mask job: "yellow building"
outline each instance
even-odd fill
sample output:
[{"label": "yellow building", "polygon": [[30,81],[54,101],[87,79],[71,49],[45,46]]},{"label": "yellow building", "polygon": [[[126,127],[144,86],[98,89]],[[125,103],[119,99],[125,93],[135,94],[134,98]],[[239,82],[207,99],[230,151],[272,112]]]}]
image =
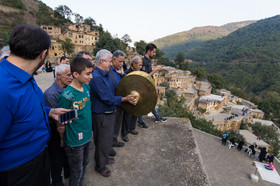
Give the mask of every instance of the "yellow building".
[{"label": "yellow building", "polygon": [[40,27],[44,30],[53,38],[57,38],[61,33],[61,28],[56,26],[50,25],[41,25]]},{"label": "yellow building", "polygon": [[165,92],[166,88],[161,86],[156,86],[155,89],[156,87],[157,97],[158,95],[157,104],[162,102],[165,95]]},{"label": "yellow building", "polygon": [[207,96],[202,96],[199,98],[198,105],[199,108],[206,109],[206,111],[212,110],[214,109],[218,110],[220,108],[225,104],[227,100],[227,96],[220,96],[211,94]]}]

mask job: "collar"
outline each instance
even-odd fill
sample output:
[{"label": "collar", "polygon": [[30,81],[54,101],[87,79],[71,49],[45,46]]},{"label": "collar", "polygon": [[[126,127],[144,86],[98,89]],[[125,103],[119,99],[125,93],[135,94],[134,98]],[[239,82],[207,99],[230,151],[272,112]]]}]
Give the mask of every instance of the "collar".
[{"label": "collar", "polygon": [[144,55],[144,59],[150,62],[152,60],[150,59],[145,56]]},{"label": "collar", "polygon": [[25,71],[18,67],[13,64],[7,60],[5,59],[7,58],[3,58],[2,62],[1,62],[5,69],[12,75],[17,79],[23,84],[25,84],[28,80],[33,79],[34,79],[33,75],[31,75]]},{"label": "collar", "polygon": [[97,66],[95,70],[98,70],[96,71],[100,73],[98,74],[101,74],[103,76],[108,76],[108,72],[103,71],[103,70],[98,67]]}]

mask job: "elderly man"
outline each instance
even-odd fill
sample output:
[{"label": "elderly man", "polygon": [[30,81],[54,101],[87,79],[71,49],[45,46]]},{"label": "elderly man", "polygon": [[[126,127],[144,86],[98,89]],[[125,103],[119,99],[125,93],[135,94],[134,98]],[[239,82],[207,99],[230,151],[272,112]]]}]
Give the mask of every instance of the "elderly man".
[{"label": "elderly man", "polygon": [[[146,52],[144,58],[142,59],[143,63],[143,66],[141,70],[147,73],[153,77],[153,74],[156,72],[161,70],[162,68],[162,66],[160,65],[158,65],[154,68],[156,69],[152,69],[151,59],[156,55],[157,46],[151,43],[146,46]],[[155,121],[156,123],[161,122],[166,122],[167,120],[167,119],[162,117],[158,112],[156,108],[154,108],[152,112],[155,117]],[[143,128],[146,129],[148,129],[148,127],[144,122],[142,116],[139,116],[138,119],[138,125]]]},{"label": "elderly man", "polygon": [[[64,177],[67,178],[69,177],[69,168],[64,149],[60,146],[61,142],[60,136],[57,130],[56,120],[50,119],[50,126],[52,135],[51,138],[50,142],[48,143],[48,147],[50,155],[51,163],[51,171],[52,185],[63,185],[62,180],[61,174],[63,167],[64,169]],[[70,84],[73,79],[72,74],[71,76],[70,65],[68,64],[61,64],[55,67],[56,78],[53,84],[46,90],[44,94],[45,98],[45,105],[53,108],[57,108],[59,95],[61,94],[66,87]]]},{"label": "elderly man", "polygon": [[69,60],[66,56],[62,56],[60,59],[60,64],[69,64]]},{"label": "elderly man", "polygon": [[[125,54],[123,51],[119,50],[118,50],[113,53],[112,65],[109,70],[109,73],[116,86],[117,86],[122,77],[126,76],[125,75],[123,68],[123,64],[125,60]],[[123,111],[121,107],[122,106],[117,106],[116,109],[115,119],[114,126],[113,146],[114,147],[123,147],[124,145],[124,143],[117,140],[118,136],[122,123],[123,115]],[[127,141],[126,139],[125,141]]]},{"label": "elderly man", "polygon": [[71,110],[58,108],[55,109],[45,106],[44,96],[41,90],[38,86],[32,74],[40,68],[46,59],[51,42],[47,33],[41,28],[36,26],[23,24],[15,27],[10,36],[9,43],[11,53],[9,57],[3,59],[0,64],[0,80],[1,84],[0,91],[0,116],[1,120],[0,131],[0,185],[20,185],[39,186],[50,185],[50,176],[49,157],[46,146],[50,138],[50,130],[48,116],[58,120],[59,115],[70,111]]},{"label": "elderly man", "polygon": [[115,96],[116,87],[116,83],[112,79],[109,74],[109,70],[111,66],[112,60],[112,53],[104,49],[97,52],[95,62],[97,66],[93,73],[93,77],[90,83],[91,93],[92,113],[95,149],[95,155],[94,157],[96,162],[95,166],[95,170],[103,176],[108,178],[111,174],[111,171],[105,166],[108,164],[112,164],[115,162],[114,158],[109,158],[109,153],[112,147],[112,143],[114,128],[115,114],[116,106],[120,106],[122,102],[128,102],[136,106],[138,99],[133,95],[129,95],[125,97]]},{"label": "elderly man", "polygon": [[[125,111],[124,112],[122,126],[121,134],[122,138],[123,139],[128,140],[128,138],[127,134],[130,133],[134,135],[137,135],[138,133],[139,132],[135,130],[136,128],[136,126],[137,116],[135,116]],[[134,56],[131,61],[130,68],[124,72],[126,73],[127,74],[128,74],[134,71],[139,71],[142,67],[142,59],[138,56]]]}]

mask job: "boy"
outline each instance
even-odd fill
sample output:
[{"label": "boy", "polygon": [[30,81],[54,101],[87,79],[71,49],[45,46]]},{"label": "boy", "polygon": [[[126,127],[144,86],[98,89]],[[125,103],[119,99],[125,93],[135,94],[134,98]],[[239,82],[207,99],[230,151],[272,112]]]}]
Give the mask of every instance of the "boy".
[{"label": "boy", "polygon": [[83,185],[86,168],[89,162],[89,156],[90,144],[92,137],[92,124],[91,111],[90,92],[89,83],[92,78],[92,63],[86,59],[81,57],[77,57],[73,59],[70,65],[71,72],[73,77],[73,80],[69,86],[65,88],[61,95],[59,97],[59,101],[58,106],[63,108],[74,109],[78,109],[78,118],[73,120],[72,122],[66,125],[65,135],[63,136],[63,140],[65,144],[65,150],[66,154],[69,164],[70,170],[70,174],[69,185],[74,186]]}]

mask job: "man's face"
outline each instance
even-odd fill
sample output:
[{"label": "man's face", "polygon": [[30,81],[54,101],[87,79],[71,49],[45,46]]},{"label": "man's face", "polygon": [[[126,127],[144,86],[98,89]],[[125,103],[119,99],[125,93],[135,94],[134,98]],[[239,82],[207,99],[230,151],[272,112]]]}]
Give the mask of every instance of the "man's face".
[{"label": "man's face", "polygon": [[69,64],[69,60],[70,59],[66,58],[60,62],[62,63],[60,64]]},{"label": "man's face", "polygon": [[93,68],[87,68],[80,73],[82,74],[78,74],[78,77],[77,77],[80,82],[84,84],[89,84],[89,83],[92,78],[92,76]]},{"label": "man's face", "polygon": [[87,54],[83,53],[83,58],[84,58],[92,62],[93,64],[93,60],[91,56]]},{"label": "man's face", "polygon": [[137,64],[135,63],[134,62],[133,67],[134,71],[139,71],[142,67],[142,59],[139,59]]},{"label": "man's face", "polygon": [[124,56],[120,56],[117,58],[114,57],[112,63],[113,68],[116,69],[121,69],[121,67],[122,67],[125,60],[125,57]]},{"label": "man's face", "polygon": [[107,61],[101,60],[101,65],[102,69],[106,72],[108,72],[110,67],[112,64],[112,56],[109,56],[108,60]]},{"label": "man's face", "polygon": [[155,47],[152,51],[150,50],[148,51],[149,57],[150,59],[154,57],[156,54],[156,49]]},{"label": "man's face", "polygon": [[65,72],[64,74],[57,74],[57,81],[60,81],[63,86],[62,88],[64,88],[69,85],[72,81],[73,79],[70,69],[70,67],[66,67]]}]

